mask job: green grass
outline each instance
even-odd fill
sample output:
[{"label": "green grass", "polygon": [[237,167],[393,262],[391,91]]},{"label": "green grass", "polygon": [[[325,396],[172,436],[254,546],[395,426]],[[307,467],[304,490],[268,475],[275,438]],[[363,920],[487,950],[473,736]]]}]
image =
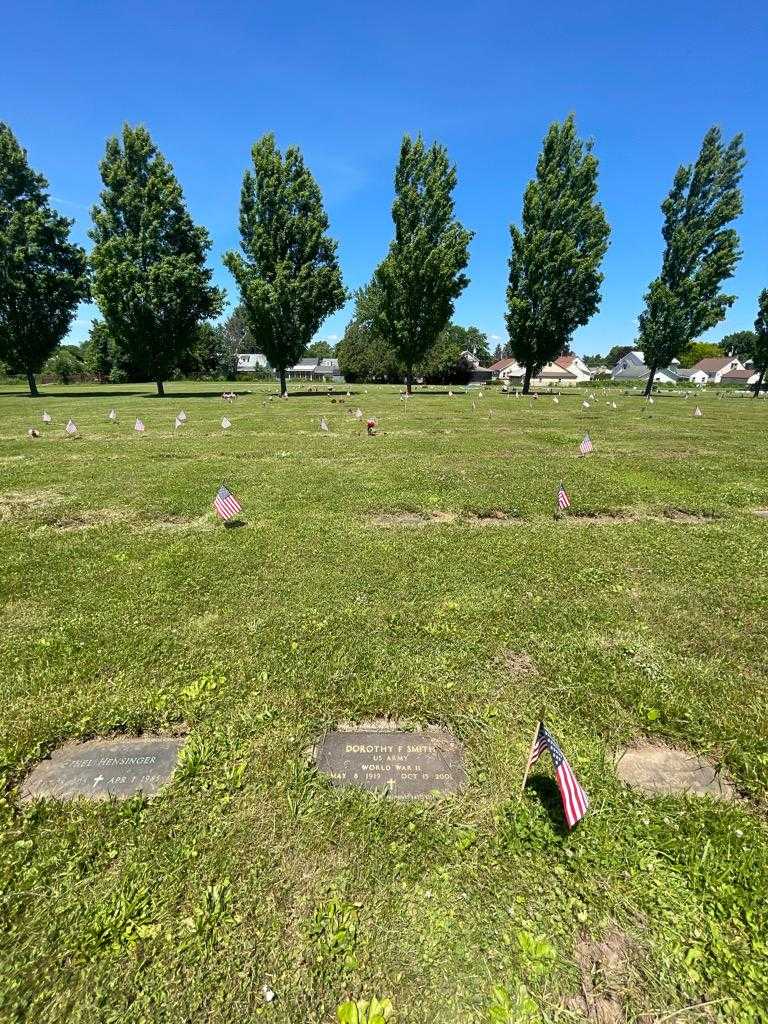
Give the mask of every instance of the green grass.
[{"label": "green grass", "polygon": [[[578,1020],[583,985],[628,1021],[766,1021],[768,914],[768,659],[766,655],[766,522],[752,511],[768,505],[768,401],[662,398],[651,408],[612,392],[584,412],[576,395],[536,401],[430,393],[402,403],[392,388],[354,387],[350,406],[380,420],[379,436],[369,438],[343,405],[317,395],[270,401],[264,384],[228,407],[205,386],[175,384],[164,401],[142,386],[49,389],[38,401],[8,386],[0,397],[0,1020],[18,1022],[332,1022],[343,1000],[392,999],[397,1024]],[[471,786],[459,799],[397,804],[361,792],[334,790],[306,764],[305,751],[317,733],[336,722],[382,717],[451,727],[466,746]],[[110,804],[19,804],[17,785],[36,760],[68,738],[184,728],[190,732],[182,766],[160,798]],[[707,755],[726,770],[744,797],[733,804],[634,795],[617,781],[610,761],[615,746],[646,733]],[[517,798],[532,727],[540,705],[592,799],[591,814],[570,836],[564,829],[548,766],[538,767],[521,803]],[[210,501],[224,479],[242,502],[247,527],[228,531],[214,521]],[[598,963],[585,979],[585,949],[614,932],[625,944],[620,967]],[[577,512],[625,514],[624,521],[554,520],[555,491],[563,478]],[[382,528],[374,517],[403,511],[456,513],[454,522]],[[517,518],[484,527],[460,521],[462,515],[502,512]],[[536,672],[510,673],[505,652],[530,657]],[[39,440],[25,437],[46,408],[55,419]],[[596,443],[593,457],[576,457],[585,429]],[[687,523],[665,518],[670,509],[710,518]],[[173,418],[183,406],[189,422],[174,438]],[[62,430],[71,415],[82,436],[70,441]],[[146,436],[133,435],[137,414],[147,423]],[[218,425],[225,411],[234,426],[225,436]]]}]

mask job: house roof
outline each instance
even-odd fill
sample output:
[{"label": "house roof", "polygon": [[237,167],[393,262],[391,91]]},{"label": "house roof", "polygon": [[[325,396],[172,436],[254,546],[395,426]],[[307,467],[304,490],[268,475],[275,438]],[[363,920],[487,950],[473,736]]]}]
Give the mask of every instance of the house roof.
[{"label": "house roof", "polygon": [[566,370],[575,362],[576,357],[566,355],[562,355],[556,359],[554,363],[559,366]]},{"label": "house roof", "polygon": [[739,380],[744,381],[749,380],[753,374],[753,371],[748,369],[736,369],[728,372],[721,376],[721,380],[730,380],[735,381]]},{"label": "house roof", "polygon": [[493,363],[489,368],[490,370],[495,371],[500,371],[517,362],[514,358],[504,358]]},{"label": "house roof", "polygon": [[550,378],[557,379],[576,378],[576,374],[574,374],[560,364],[558,361],[546,365],[539,373],[534,376],[538,379],[545,379]]},{"label": "house roof", "polygon": [[715,373],[721,370],[731,362],[732,362],[734,357],[717,357],[715,358],[704,358],[694,365],[693,369],[701,369],[708,373]]}]

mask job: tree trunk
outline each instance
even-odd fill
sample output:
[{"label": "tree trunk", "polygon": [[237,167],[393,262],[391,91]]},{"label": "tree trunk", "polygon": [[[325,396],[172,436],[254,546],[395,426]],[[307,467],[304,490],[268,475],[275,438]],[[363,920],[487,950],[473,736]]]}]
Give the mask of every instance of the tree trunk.
[{"label": "tree trunk", "polygon": [[412,393],[412,368],[409,367],[406,372],[405,380],[406,386],[406,394],[411,395]]},{"label": "tree trunk", "polygon": [[287,393],[286,376],[284,367],[279,367],[280,391],[280,398]]},{"label": "tree trunk", "polygon": [[760,373],[758,380],[755,385],[754,399],[759,397],[762,386],[766,372],[766,367]]},{"label": "tree trunk", "polygon": [[530,383],[532,375],[532,366],[528,364],[525,368],[525,374],[523,379],[522,394],[526,395],[530,393]]},{"label": "tree trunk", "polygon": [[39,392],[37,388],[35,377],[34,373],[28,369],[26,373],[27,378],[31,397],[39,397]]},{"label": "tree trunk", "polygon": [[163,381],[159,380],[156,381],[157,391],[158,396],[163,397],[165,396],[164,387]]},{"label": "tree trunk", "polygon": [[645,389],[644,396],[646,398],[650,397],[652,392],[653,384],[657,368],[654,364],[650,370],[647,384]]}]

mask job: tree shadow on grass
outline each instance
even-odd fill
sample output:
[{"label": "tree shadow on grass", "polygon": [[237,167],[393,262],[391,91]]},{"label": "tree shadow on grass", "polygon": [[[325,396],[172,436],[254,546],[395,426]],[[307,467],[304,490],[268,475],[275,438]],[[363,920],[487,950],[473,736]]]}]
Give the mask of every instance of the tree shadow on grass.
[{"label": "tree shadow on grass", "polygon": [[548,815],[554,830],[562,837],[567,836],[570,832],[565,819],[560,792],[555,781],[551,777],[541,774],[537,774],[529,777],[526,783],[526,788],[535,792]]},{"label": "tree shadow on grass", "polygon": [[246,522],[241,520],[237,520],[233,519],[224,522],[224,528],[228,530],[232,530],[242,528],[247,526]]},{"label": "tree shadow on grass", "polygon": [[28,392],[10,391],[0,391],[0,397],[14,397],[42,400],[56,398],[82,399],[87,398],[102,398],[114,400],[124,397],[138,396],[153,397],[144,391],[121,391],[117,392],[107,391],[78,391],[74,392],[66,391],[60,392],[48,391],[47,389],[36,396],[31,396]]}]

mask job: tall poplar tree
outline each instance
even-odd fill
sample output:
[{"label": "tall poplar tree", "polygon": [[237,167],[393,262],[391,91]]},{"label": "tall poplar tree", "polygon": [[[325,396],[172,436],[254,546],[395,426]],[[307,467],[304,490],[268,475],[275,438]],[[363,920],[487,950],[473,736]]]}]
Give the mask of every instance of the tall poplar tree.
[{"label": "tall poplar tree", "polygon": [[85,250],[68,240],[72,221],[58,214],[49,204],[46,179],[30,168],[26,155],[7,124],[0,122],[0,357],[13,372],[23,372],[27,378],[32,397],[38,394],[35,376],[67,333],[79,303],[89,296]]},{"label": "tall poplar tree", "polygon": [[286,392],[285,369],[299,360],[324,320],[343,305],[347,297],[336,255],[337,243],[326,233],[329,225],[320,190],[297,147],[289,147],[283,156],[276,145],[274,135],[270,133],[257,140],[252,149],[253,169],[245,171],[241,192],[240,215],[241,253],[229,252],[224,256],[224,263],[234,276],[240,290],[242,306],[258,351],[262,351],[279,374],[281,394]]},{"label": "tall poplar tree", "polygon": [[474,234],[455,220],[453,193],[457,180],[456,167],[450,164],[445,147],[435,143],[427,149],[421,136],[414,140],[406,135],[403,139],[395,175],[395,198],[392,210],[395,234],[387,256],[374,273],[374,281],[381,298],[377,318],[378,330],[387,343],[393,347],[405,368],[407,392],[411,392],[414,369],[435,343],[440,333],[450,323],[455,301],[470,281],[464,272],[469,260],[468,246]]},{"label": "tall poplar tree", "polygon": [[760,293],[758,315],[755,321],[754,341],[748,350],[744,352],[745,356],[753,361],[753,368],[759,375],[755,388],[754,398],[759,397],[768,369],[768,289],[765,289]]},{"label": "tall poplar tree", "polygon": [[125,125],[120,138],[109,138],[100,170],[104,185],[99,204],[92,209],[93,226],[90,235],[95,244],[90,259],[93,272],[93,293],[116,348],[116,361],[131,367],[134,373],[144,375],[156,382],[159,396],[164,394],[163,382],[180,366],[197,345],[199,324],[222,311],[224,292],[211,284],[212,273],[205,261],[211,243],[206,228],[194,224],[185,204],[182,190],[169,163],[156,147],[145,127]]},{"label": "tall poplar tree", "polygon": [[720,323],[736,296],[720,293],[721,283],[732,276],[741,254],[737,232],[730,224],[742,212],[742,197],[739,185],[745,161],[743,138],[739,133],[726,146],[718,127],[711,127],[704,137],[695,165],[682,165],[678,168],[671,191],[662,204],[664,219],[662,234],[666,244],[660,275],[651,282],[645,297],[646,308],[639,316],[639,343],[650,371],[645,393],[650,396],[656,371],[680,356],[687,345],[702,333]]},{"label": "tall poplar tree", "polygon": [[591,151],[591,143],[584,143],[577,135],[574,116],[569,115],[562,123],[556,122],[549,127],[536,168],[536,177],[527,184],[523,201],[522,228],[511,225],[512,253],[510,260],[506,319],[511,353],[525,369],[523,392],[528,393],[532,375],[569,348],[574,330],[587,323],[599,306],[602,275],[599,269],[608,246],[609,228],[603,209],[597,200],[598,161]]}]

